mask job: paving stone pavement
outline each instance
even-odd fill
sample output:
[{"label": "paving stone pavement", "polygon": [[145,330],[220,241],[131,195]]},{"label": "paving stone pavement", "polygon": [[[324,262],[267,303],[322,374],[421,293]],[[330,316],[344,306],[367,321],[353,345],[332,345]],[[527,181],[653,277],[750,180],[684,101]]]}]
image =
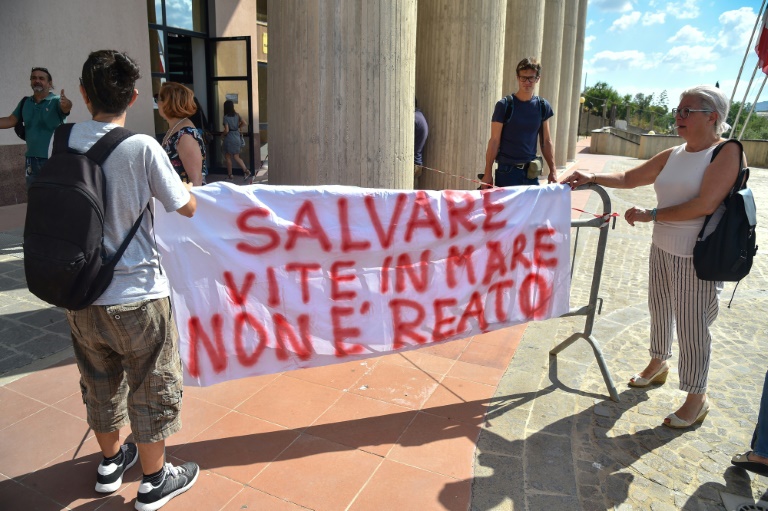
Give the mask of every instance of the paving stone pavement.
[{"label": "paving stone pavement", "polygon": [[63,310],[51,306],[31,295],[27,289],[24,274],[22,250],[22,228],[0,232],[0,385],[42,367],[46,367],[72,354],[68,323]]},{"label": "paving stone pavement", "polygon": [[[750,275],[740,284],[731,308],[727,307],[735,284],[725,283],[719,317],[713,327],[713,350],[708,393],[712,409],[704,422],[688,431],[672,430],[661,425],[662,419],[682,404],[685,394],[678,389],[676,343],[671,372],[666,384],[645,389],[630,388],[625,382],[648,363],[649,315],[647,305],[648,256],[651,236],[650,224],[628,225],[621,217],[609,234],[600,294],[604,301],[601,315],[597,316],[593,333],[600,344],[621,400],[612,402],[588,342],[580,340],[553,358],[548,351],[575,332],[584,331],[584,317],[558,319],[530,324],[500,384],[477,446],[471,509],[476,510],[540,510],[544,509],[623,510],[724,510],[721,493],[739,495],[752,502],[767,498],[768,478],[754,476],[729,464],[733,454],[747,450],[755,423],[766,369],[766,348],[768,344],[768,251],[759,252]],[[580,229],[570,306],[587,305],[598,230]],[[753,168],[750,181],[758,206],[758,244],[765,244],[768,236],[768,170]],[[609,190],[613,210],[622,214],[632,205],[652,207],[656,200],[651,187],[632,190]],[[615,157],[605,164],[604,173],[633,167],[639,160]],[[586,210],[600,212],[602,205],[597,194],[592,194]]]},{"label": "paving stone pavement", "polygon": [[[471,509],[476,510],[608,509],[631,510],[723,510],[721,492],[767,500],[768,479],[730,467],[730,456],[747,449],[757,415],[765,370],[768,332],[768,248],[758,253],[751,275],[740,284],[732,308],[726,308],[734,285],[728,283],[721,298],[720,316],[713,327],[714,339],[709,391],[712,409],[704,423],[688,431],[674,431],[660,425],[663,418],[678,407],[685,395],[677,389],[676,356],[668,383],[648,389],[630,389],[625,381],[647,363],[648,310],[646,305],[647,259],[651,230],[648,224],[631,228],[621,219],[609,234],[600,295],[605,302],[593,328],[622,400],[618,403],[611,401],[589,345],[581,339],[552,359],[549,350],[574,332],[584,330],[584,318],[559,319],[529,324],[518,350],[498,388],[477,446]],[[0,233],[0,385],[72,355],[64,312],[36,299],[26,290],[21,253],[22,231],[18,229]],[[581,229],[571,295],[571,306],[587,304],[597,229]],[[750,181],[758,203],[758,244],[768,244],[768,174],[768,170],[754,168]],[[647,206],[655,204],[652,189],[610,190],[614,210],[622,213],[632,204]],[[604,167],[606,172],[636,165],[638,160],[610,157]],[[598,212],[601,203],[594,195],[586,209]]]}]

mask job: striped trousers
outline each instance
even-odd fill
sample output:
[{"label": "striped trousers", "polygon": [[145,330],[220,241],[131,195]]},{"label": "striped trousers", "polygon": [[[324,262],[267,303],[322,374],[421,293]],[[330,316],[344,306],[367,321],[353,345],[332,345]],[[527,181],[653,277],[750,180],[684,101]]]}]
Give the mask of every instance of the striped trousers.
[{"label": "striped trousers", "polygon": [[679,359],[678,368],[681,390],[690,393],[701,394],[706,392],[712,340],[710,330],[719,312],[719,294],[723,287],[723,282],[702,281],[696,275],[692,257],[680,257],[664,251],[653,244],[650,251],[648,301],[651,320],[649,352],[652,358],[667,360],[672,356],[673,331],[676,332],[679,344]]}]

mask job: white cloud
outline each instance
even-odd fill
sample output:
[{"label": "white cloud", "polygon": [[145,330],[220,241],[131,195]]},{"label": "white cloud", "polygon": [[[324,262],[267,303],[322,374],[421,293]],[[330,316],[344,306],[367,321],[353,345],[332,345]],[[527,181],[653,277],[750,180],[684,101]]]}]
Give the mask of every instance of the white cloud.
[{"label": "white cloud", "polygon": [[666,16],[666,13],[662,12],[650,13],[652,12],[645,12],[642,17],[642,24],[645,26],[656,24],[664,24]]},{"label": "white cloud", "polygon": [[676,2],[670,2],[666,4],[665,11],[672,16],[679,19],[691,19],[698,18],[700,14],[698,4],[698,0],[683,0]]},{"label": "white cloud", "polygon": [[591,44],[595,39],[596,41],[596,36],[588,36],[585,38],[584,45],[584,51],[586,52],[590,50],[591,50]]},{"label": "white cloud", "polygon": [[637,11],[632,12],[622,16],[613,22],[612,26],[607,30],[612,31],[622,31],[634,25],[639,21],[641,17],[641,13]]},{"label": "white cloud", "polygon": [[627,50],[618,52],[610,51],[604,51],[596,53],[590,61],[590,68],[596,71],[626,71],[629,69],[647,69],[654,66],[648,59],[645,53],[637,50]]},{"label": "white cloud", "polygon": [[589,0],[589,7],[594,7],[599,9],[603,11],[614,12],[624,12],[632,10],[633,7],[631,1],[627,0]]},{"label": "white cloud", "polygon": [[717,67],[715,63],[719,60],[720,55],[713,51],[711,47],[699,45],[695,46],[687,45],[681,45],[670,49],[660,60],[661,65],[666,69],[670,71],[677,71],[707,73],[716,71]]},{"label": "white cloud", "polygon": [[705,42],[705,36],[702,31],[690,25],[685,25],[673,36],[666,40],[670,43],[695,44]]},{"label": "white cloud", "polygon": [[716,45],[724,50],[729,51],[737,50],[742,52],[746,50],[750,36],[754,28],[757,15],[750,7],[743,7],[737,10],[727,11],[721,14],[718,19],[720,23],[721,27]]},{"label": "white cloud", "polygon": [[657,24],[664,24],[666,19],[666,13],[662,12],[654,12],[656,13],[649,12],[645,12],[642,17],[642,24],[646,26]]}]

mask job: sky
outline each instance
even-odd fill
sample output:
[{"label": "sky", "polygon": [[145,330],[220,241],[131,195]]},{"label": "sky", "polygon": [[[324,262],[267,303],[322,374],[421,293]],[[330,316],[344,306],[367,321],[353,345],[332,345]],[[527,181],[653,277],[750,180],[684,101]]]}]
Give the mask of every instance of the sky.
[{"label": "sky", "polygon": [[[759,22],[752,44],[748,43],[764,0],[589,0],[587,19],[582,85],[592,86],[599,81],[607,83],[621,95],[652,94],[657,99],[665,89],[669,99],[667,107],[676,107],[682,90],[695,85],[718,83],[730,98],[748,45],[749,51],[733,101],[742,101],[757,61],[754,49],[761,26]],[[753,102],[765,76],[759,69],[747,97],[748,102]],[[768,83],[758,100],[768,100]]]}]

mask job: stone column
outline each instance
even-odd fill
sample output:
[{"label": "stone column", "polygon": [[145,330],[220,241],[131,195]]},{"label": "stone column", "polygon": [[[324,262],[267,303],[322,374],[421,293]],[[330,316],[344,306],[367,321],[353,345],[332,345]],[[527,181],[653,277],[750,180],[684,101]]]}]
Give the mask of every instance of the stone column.
[{"label": "stone column", "polygon": [[579,101],[581,94],[584,50],[588,0],[579,0],[576,42],[574,48],[574,66],[571,103],[571,126],[568,141],[567,161],[575,161],[576,155],[576,146],[578,138],[578,129],[579,110],[583,107]]},{"label": "stone column", "polygon": [[270,114],[270,183],[297,185],[341,184],[377,188],[411,189],[413,185],[414,106],[416,19],[416,0],[388,0],[384,9],[380,4],[363,0],[268,0],[270,38],[268,107]]},{"label": "stone column", "polygon": [[[546,0],[543,36],[542,57],[541,62],[542,68],[539,95],[549,101],[555,113],[554,117],[549,119],[550,133],[557,151],[558,144],[565,142],[556,140],[557,125],[564,113],[559,110],[560,67],[563,48],[563,29],[565,10],[565,0]],[[561,165],[564,163],[556,159],[554,164]]]},{"label": "stone column", "polygon": [[512,94],[517,91],[518,85],[516,74],[516,64],[525,57],[534,57],[541,61],[543,38],[545,6],[545,2],[541,0],[507,0],[504,52],[504,63],[502,87],[502,95]]},{"label": "stone column", "polygon": [[503,58],[504,24],[506,5],[504,0],[478,0],[458,2],[454,0],[419,0],[416,61],[416,95],[429,125],[429,135],[423,155],[424,166],[443,171],[451,176],[424,169],[419,187],[427,189],[475,189],[478,185],[450,175],[455,175],[476,180],[478,173],[483,171],[487,144],[490,134],[491,117],[495,103],[501,96],[501,85]]},{"label": "stone column", "polygon": [[571,102],[573,82],[580,79],[574,78],[574,50],[576,43],[577,32],[578,10],[579,5],[582,0],[567,0],[565,7],[563,33],[563,44],[561,56],[560,82],[555,139],[555,159],[558,169],[564,169],[566,165],[569,134],[571,126]]}]

